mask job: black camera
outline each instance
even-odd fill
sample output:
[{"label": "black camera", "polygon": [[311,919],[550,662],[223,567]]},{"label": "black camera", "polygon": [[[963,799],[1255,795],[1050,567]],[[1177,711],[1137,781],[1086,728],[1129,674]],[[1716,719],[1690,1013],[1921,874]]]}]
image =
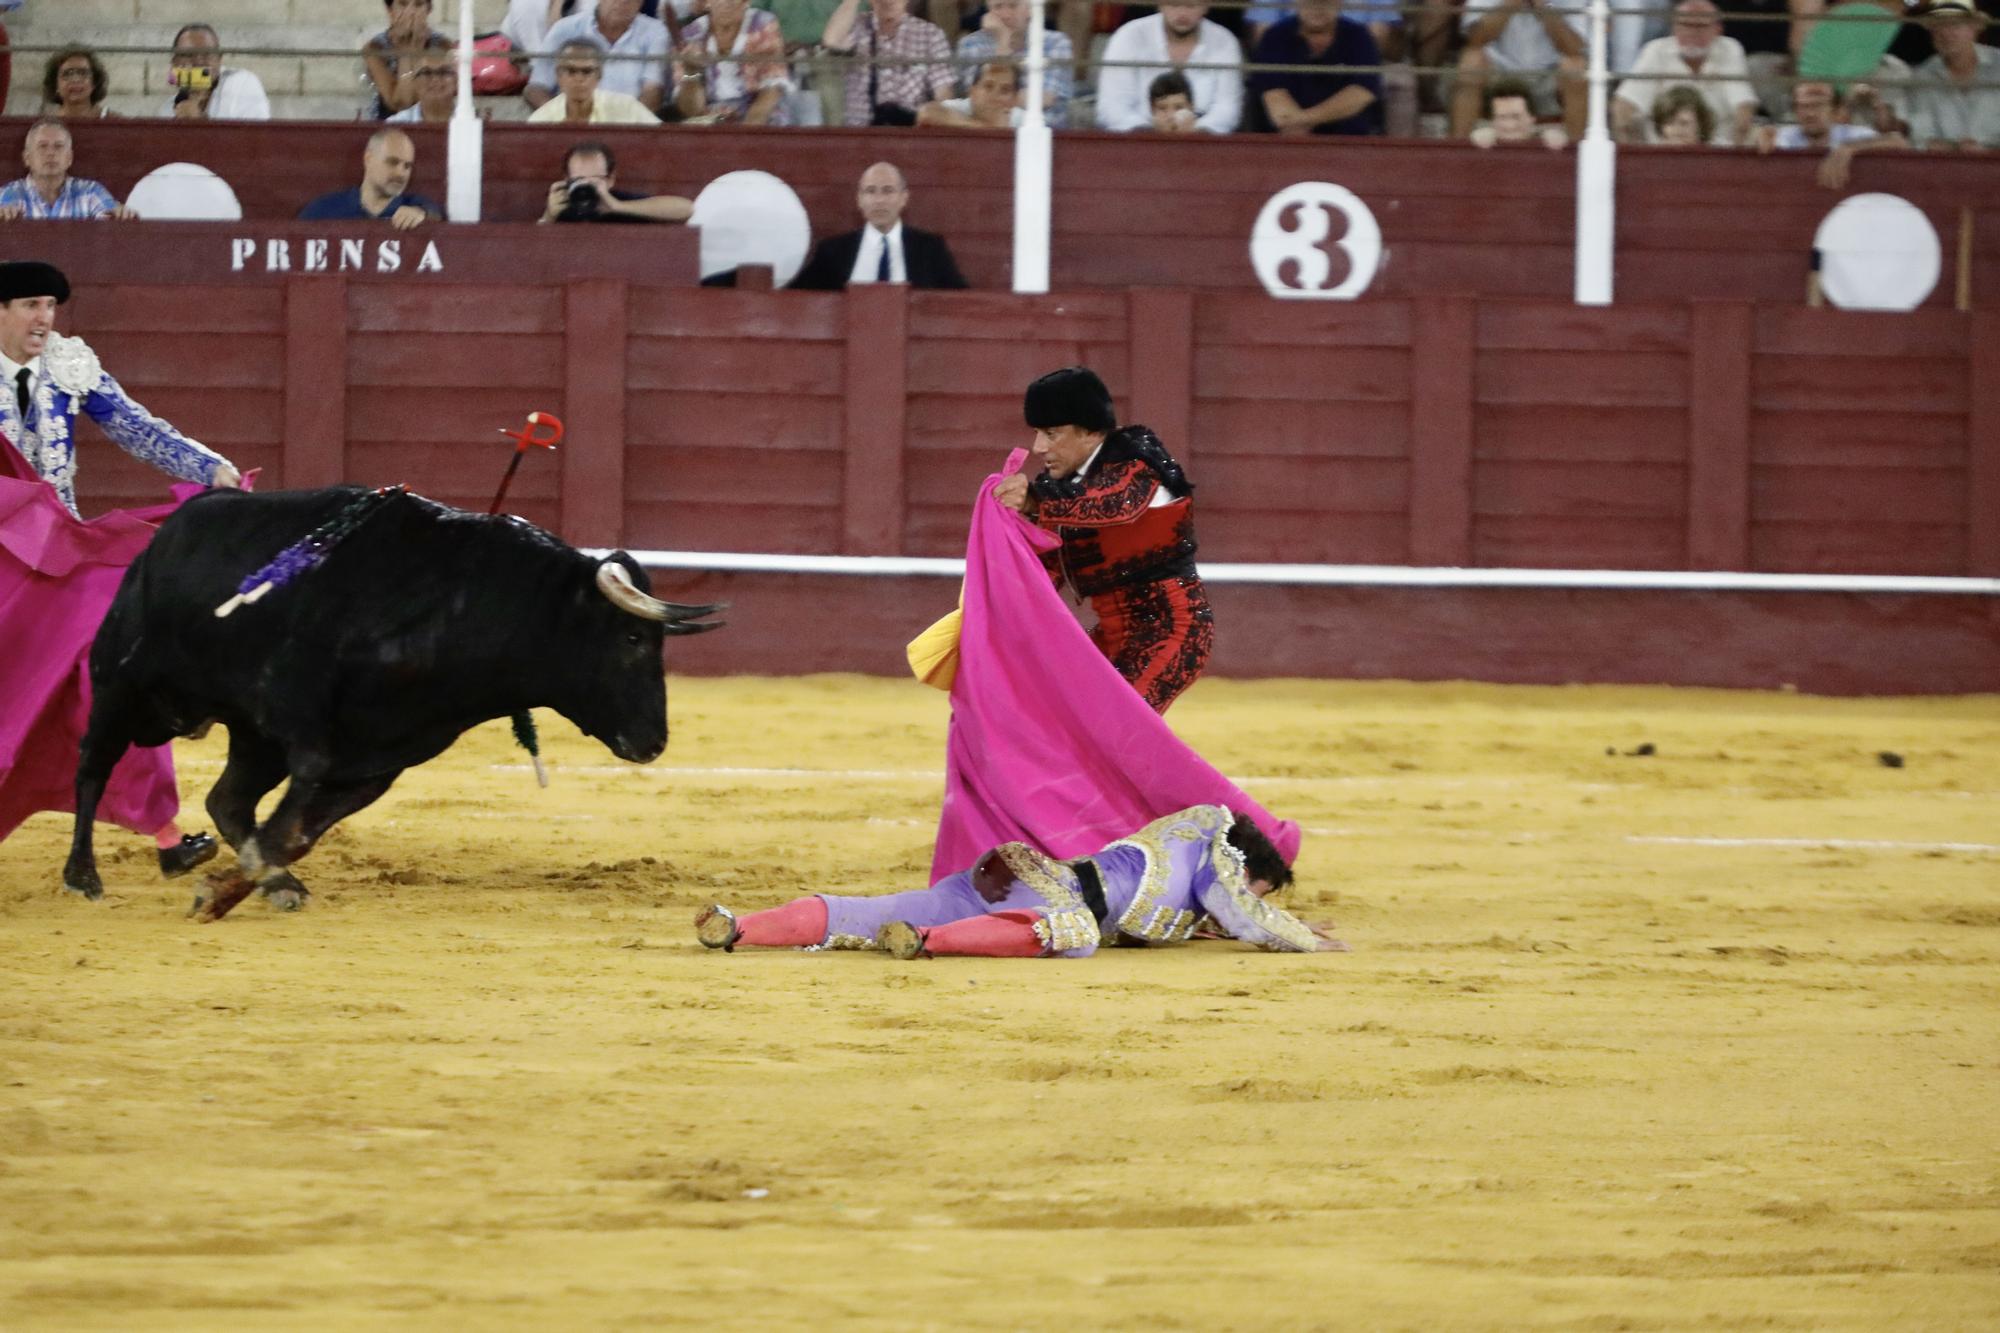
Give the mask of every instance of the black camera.
[{"label": "black camera", "polygon": [[603,194],[595,182],[584,180],[572,180],[567,183],[567,203],[564,211],[572,217],[582,219],[594,218],[602,211],[604,203]]}]

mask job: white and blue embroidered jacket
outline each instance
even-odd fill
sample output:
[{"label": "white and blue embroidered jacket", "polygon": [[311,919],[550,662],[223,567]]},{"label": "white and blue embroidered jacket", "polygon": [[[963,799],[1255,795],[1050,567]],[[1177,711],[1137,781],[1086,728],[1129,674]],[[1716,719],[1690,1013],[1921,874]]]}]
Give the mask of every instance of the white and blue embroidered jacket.
[{"label": "white and blue embroidered jacket", "polygon": [[74,421],[79,412],[88,416],[125,452],[180,480],[208,484],[227,460],[137,404],[101,365],[95,353],[82,340],[50,332],[39,365],[31,361],[26,368],[33,372],[29,418],[24,422],[18,409],[14,378],[20,368],[0,357],[8,381],[0,385],[0,432],[14,443],[37,473],[54,487],[66,508],[76,514]]}]

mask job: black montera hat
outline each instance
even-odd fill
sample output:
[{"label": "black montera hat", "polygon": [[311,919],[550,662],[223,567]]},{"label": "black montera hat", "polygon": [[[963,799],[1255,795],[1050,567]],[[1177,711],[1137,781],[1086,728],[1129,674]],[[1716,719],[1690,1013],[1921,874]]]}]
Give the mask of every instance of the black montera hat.
[{"label": "black montera hat", "polygon": [[0,264],[0,304],[18,299],[51,296],[61,305],[70,298],[70,286],[64,274],[54,266],[40,261],[8,261]]},{"label": "black montera hat", "polygon": [[1031,383],[1025,394],[1024,413],[1026,424],[1037,429],[1050,429],[1071,424],[1086,431],[1109,433],[1117,428],[1117,422],[1111,396],[1103,382],[1093,371],[1081,366],[1070,366],[1048,373]]}]

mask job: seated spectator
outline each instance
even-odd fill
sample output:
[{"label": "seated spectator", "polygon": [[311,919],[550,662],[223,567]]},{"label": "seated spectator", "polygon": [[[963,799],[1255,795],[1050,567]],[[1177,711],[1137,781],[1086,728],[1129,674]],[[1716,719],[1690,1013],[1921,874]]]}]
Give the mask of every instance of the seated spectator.
[{"label": "seated spectator", "polygon": [[70,46],[51,54],[45,65],[43,84],[44,114],[67,120],[103,119],[109,114],[104,105],[109,89],[108,74],[100,59],[88,47]]},{"label": "seated spectator", "polygon": [[175,36],[169,67],[170,83],[178,91],[162,108],[160,115],[184,119],[245,120],[268,120],[271,116],[269,99],[260,79],[251,71],[223,66],[217,30],[203,22],[183,26]]},{"label": "seated spectator", "polygon": [[1653,143],[1674,146],[1700,146],[1713,142],[1718,123],[1711,102],[1693,87],[1683,84],[1668,87],[1655,98],[1649,117],[1653,130]]},{"label": "seated spectator", "polygon": [[[538,56],[550,49],[546,40],[549,29],[557,22],[574,14],[581,3],[588,7],[595,0],[509,0],[507,11],[500,24],[499,32],[509,40],[515,52]],[[681,0],[667,6],[663,16],[659,0],[642,0],[640,14],[666,23],[672,37],[678,20],[694,10],[696,0]]]},{"label": "seated spectator", "polygon": [[799,110],[795,123],[839,125],[844,117],[846,59],[826,51],[821,45],[826,25],[840,0],[753,0],[753,8],[771,13],[777,18],[786,53],[794,60],[794,89],[811,94],[807,97],[788,98]]},{"label": "seated spectator", "polygon": [[[1789,80],[1795,55],[1802,47],[1812,25],[1810,20],[1829,6],[1829,0],[1728,0],[1722,22],[1724,34],[1737,42],[1745,51],[1749,79],[1758,96],[1760,111],[1774,121],[1783,117],[1789,104]],[[1779,21],[1790,14],[1792,22]]]},{"label": "seated spectator", "polygon": [[903,174],[892,163],[880,162],[869,166],[860,179],[856,200],[867,224],[859,230],[830,237],[821,243],[788,286],[797,290],[842,290],[853,284],[902,282],[917,288],[963,289],[967,286],[943,237],[903,225],[901,220],[910,196]]},{"label": "seated spectator", "polygon": [[[958,43],[960,89],[969,92],[981,66],[995,58],[1024,57],[1030,14],[1029,0],[988,0],[979,30],[965,35]],[[1073,89],[1073,52],[1070,38],[1056,27],[1044,28],[1044,115],[1048,124],[1059,129],[1067,126],[1069,103]],[[1020,79],[1025,88],[1025,69]]]},{"label": "seated spectator", "polygon": [[1560,126],[1539,126],[1533,110],[1531,89],[1519,79],[1500,79],[1488,85],[1485,100],[1485,123],[1474,128],[1468,138],[1474,145],[1482,148],[1534,144],[1557,150],[1564,148],[1569,142],[1567,134]]},{"label": "seated spectator", "polygon": [[29,174],[0,188],[0,220],[67,220],[111,217],[122,220],[137,218],[137,214],[119,203],[101,183],[68,175],[73,161],[73,141],[69,130],[59,119],[45,118],[31,125],[24,143],[23,160]]},{"label": "seated spectator", "polygon": [[417,103],[419,95],[415,77],[415,58],[428,47],[449,45],[448,39],[430,27],[432,0],[383,0],[388,19],[388,28],[365,41],[361,52],[373,97],[366,118],[380,121]]},{"label": "seated spectator", "polygon": [[1762,127],[1756,138],[1758,152],[1826,150],[1827,156],[1818,173],[1820,184],[1833,189],[1843,188],[1847,180],[1852,158],[1856,153],[1908,147],[1907,141],[1898,133],[1881,134],[1868,125],[1849,123],[1849,111],[1834,83],[1819,81],[1805,81],[1794,84],[1792,100],[1795,124]]},{"label": "seated spectator", "polygon": [[[1148,128],[1152,122],[1147,94],[1153,80],[1163,73],[1182,72],[1192,91],[1198,129],[1219,134],[1234,133],[1242,122],[1244,94],[1241,47],[1234,36],[1207,17],[1207,4],[1166,4],[1155,13],[1124,23],[1112,34],[1103,51],[1104,66],[1099,69],[1096,114],[1098,128],[1122,132]],[[1135,62],[1120,68],[1108,62]]]},{"label": "seated spectator", "polygon": [[537,221],[541,223],[631,223],[684,222],[692,215],[692,200],[672,195],[650,196],[617,188],[614,155],[609,145],[591,141],[575,144],[565,156],[565,178],[551,184],[544,213]]},{"label": "seated spectator", "polygon": [[1570,138],[1582,135],[1587,108],[1585,35],[1588,29],[1582,0],[1466,0],[1461,25],[1465,40],[1451,103],[1452,137],[1466,137],[1480,110],[1483,85],[1494,72],[1519,77],[1534,93],[1538,115],[1560,108]]},{"label": "seated spectator", "polygon": [[779,20],[769,11],[749,9],[747,0],[709,0],[707,12],[686,25],[676,63],[676,103],[683,119],[705,123],[739,123],[753,125],[783,125],[790,122],[785,97],[792,90]]},{"label": "seated spectator", "polygon": [[[579,39],[591,42],[607,54],[602,75],[603,89],[636,98],[657,116],[665,102],[666,65],[673,41],[663,21],[640,14],[640,0],[599,0],[594,11],[580,10],[550,25],[543,39],[548,50],[559,51],[564,44]],[[535,60],[523,98],[537,110],[557,94],[554,54]]]},{"label": "seated spectator", "polygon": [[1738,42],[1722,34],[1714,0],[1682,0],[1674,7],[1673,34],[1645,43],[1627,78],[1618,84],[1611,106],[1614,134],[1625,142],[1644,142],[1650,123],[1647,112],[1666,88],[1687,79],[1709,104],[1718,135],[1714,142],[1721,146],[1746,145],[1759,99],[1748,80],[1747,56]]},{"label": "seated spectator", "polygon": [[995,59],[979,67],[971,91],[967,96],[928,103],[919,110],[919,125],[934,126],[1006,129],[1018,126],[1024,115],[1020,102],[1019,72],[1015,66]]},{"label": "seated spectator", "polygon": [[[1381,134],[1383,130],[1382,84],[1379,74],[1268,72],[1252,73],[1247,84],[1252,99],[1251,129],[1290,135],[1319,134]],[[1252,64],[1380,67],[1380,53],[1366,26],[1341,15],[1338,0],[1298,0],[1296,14],[1269,26],[1250,57]]]},{"label": "seated spectator", "polygon": [[1980,44],[1979,36],[1990,20],[1964,0],[1935,0],[1922,21],[1929,28],[1936,53],[1917,68],[1907,104],[1911,136],[1918,146],[1936,150],[1976,151],[2000,146],[2000,85],[2000,49]]},{"label": "seated spectator", "polygon": [[[873,11],[865,17],[858,16],[860,0],[842,0],[826,24],[822,43],[831,51],[856,53],[860,58],[847,74],[843,123],[850,126],[914,124],[918,106],[953,96],[955,87],[950,64],[951,46],[937,25],[908,15],[908,0],[873,0]],[[911,63],[881,64],[885,60]]]},{"label": "seated spectator", "polygon": [[658,124],[658,116],[637,98],[605,90],[601,85],[604,70],[602,49],[589,39],[573,39],[564,43],[555,56],[555,74],[561,95],[545,102],[527,118],[530,124],[573,123]]},{"label": "seated spectator", "polygon": [[445,124],[455,112],[458,80],[455,56],[451,47],[428,48],[416,58],[411,70],[411,78],[418,92],[418,103],[387,117],[388,123],[416,123]]},{"label": "seated spectator", "polygon": [[[0,22],[0,107],[4,107],[11,82],[11,54],[9,54],[9,40],[5,24]],[[25,0],[0,0],[0,16],[21,7]]]},{"label": "seated spectator", "polygon": [[[1385,59],[1400,58],[1403,51],[1403,15],[1394,2],[1378,4],[1342,4],[1342,15],[1366,25]],[[1244,10],[1248,46],[1252,48],[1272,25],[1294,11],[1294,4],[1252,4]],[[1427,19],[1428,16],[1413,15],[1412,19]]]},{"label": "seated spectator", "polygon": [[300,220],[387,220],[395,230],[404,231],[443,217],[443,209],[434,202],[407,189],[413,171],[415,154],[414,141],[403,129],[384,127],[370,136],[363,156],[364,174],[361,186],[326,194],[308,203],[298,214]]},{"label": "seated spectator", "polygon": [[1183,73],[1170,71],[1155,77],[1148,90],[1152,130],[1159,133],[1192,133],[1199,128],[1194,108],[1192,88]]}]

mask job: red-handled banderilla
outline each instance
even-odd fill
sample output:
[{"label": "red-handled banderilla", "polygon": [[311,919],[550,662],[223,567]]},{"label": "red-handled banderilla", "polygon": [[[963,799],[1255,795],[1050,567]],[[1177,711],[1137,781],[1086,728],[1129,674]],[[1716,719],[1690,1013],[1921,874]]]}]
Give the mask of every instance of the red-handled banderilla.
[{"label": "red-handled banderilla", "polygon": [[[536,411],[528,414],[523,428],[517,431],[500,430],[502,434],[517,441],[508,465],[488,513],[498,514],[523,457],[532,446],[553,450],[564,437],[563,422],[553,414]],[[530,711],[523,710],[512,715],[511,719],[515,740],[530,756],[538,784],[545,789],[548,785],[548,778],[539,753],[538,735]]]},{"label": "red-handled banderilla", "polygon": [[[524,427],[517,431],[501,430],[501,434],[516,441],[509,463],[492,504],[488,514],[498,514],[525,453],[532,447],[541,447],[553,450],[564,436],[564,426],[561,420],[550,413],[535,411],[528,414]],[[538,432],[546,427],[547,435]]]}]

